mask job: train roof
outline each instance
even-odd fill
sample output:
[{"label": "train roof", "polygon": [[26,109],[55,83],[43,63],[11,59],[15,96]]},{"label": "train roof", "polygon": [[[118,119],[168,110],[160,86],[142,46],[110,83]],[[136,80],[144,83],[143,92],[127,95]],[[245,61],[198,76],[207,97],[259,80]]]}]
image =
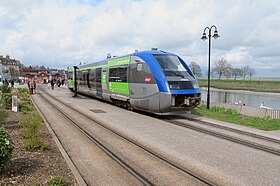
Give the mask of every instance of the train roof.
[{"label": "train roof", "polygon": [[165,54],[176,55],[176,54],[169,52],[161,50],[153,49],[152,50],[140,51],[135,52],[130,54],[119,56],[114,57],[105,59],[100,61],[93,62],[88,64],[82,65],[77,66],[80,68],[86,68],[92,66],[92,64],[99,65],[105,64],[108,60],[116,59],[125,57],[130,56],[137,56],[150,54],[154,55],[152,54]]}]

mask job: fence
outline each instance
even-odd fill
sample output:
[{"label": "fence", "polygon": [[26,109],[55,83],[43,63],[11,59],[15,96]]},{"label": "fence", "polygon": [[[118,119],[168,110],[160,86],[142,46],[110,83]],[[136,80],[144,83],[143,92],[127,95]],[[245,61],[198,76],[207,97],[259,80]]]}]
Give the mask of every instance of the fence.
[{"label": "fence", "polygon": [[274,119],[280,119],[280,110],[274,110],[270,109],[258,108],[249,107],[242,105],[238,105],[226,103],[217,102],[213,102],[212,104],[211,102],[211,106],[217,106],[227,108],[232,108],[236,109],[239,113],[239,114],[244,115],[255,117],[268,117]]}]

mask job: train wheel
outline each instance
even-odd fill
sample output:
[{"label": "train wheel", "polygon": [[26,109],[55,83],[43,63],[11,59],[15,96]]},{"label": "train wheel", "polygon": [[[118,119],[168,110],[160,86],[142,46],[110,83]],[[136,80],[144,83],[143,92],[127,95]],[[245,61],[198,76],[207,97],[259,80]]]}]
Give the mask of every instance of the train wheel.
[{"label": "train wheel", "polygon": [[127,104],[127,109],[132,111],[133,109],[133,108],[130,103],[131,102],[127,102],[126,106]]}]

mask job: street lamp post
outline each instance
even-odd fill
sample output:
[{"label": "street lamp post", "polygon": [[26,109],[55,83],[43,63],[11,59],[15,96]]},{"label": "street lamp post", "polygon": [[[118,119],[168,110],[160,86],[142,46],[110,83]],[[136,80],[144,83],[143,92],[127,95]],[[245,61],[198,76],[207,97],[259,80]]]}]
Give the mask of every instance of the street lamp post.
[{"label": "street lamp post", "polygon": [[[203,34],[201,38],[203,41],[207,40],[209,37],[209,49],[208,60],[209,58],[208,63],[208,82],[207,99],[207,109],[210,109],[210,62],[211,46],[211,37],[215,37],[214,38],[216,39],[221,36],[218,35],[217,27],[214,25],[210,26],[212,27],[206,27],[204,30]],[[211,34],[211,32],[212,28],[216,28],[215,29],[213,36]],[[206,33],[207,29],[209,31],[208,33],[208,37],[207,39]]]}]

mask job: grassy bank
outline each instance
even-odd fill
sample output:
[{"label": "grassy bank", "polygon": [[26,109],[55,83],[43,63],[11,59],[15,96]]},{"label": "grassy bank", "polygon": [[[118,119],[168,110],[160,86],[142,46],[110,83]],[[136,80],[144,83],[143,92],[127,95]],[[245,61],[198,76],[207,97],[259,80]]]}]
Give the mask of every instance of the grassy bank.
[{"label": "grassy bank", "polygon": [[[280,93],[280,80],[267,80],[263,79],[259,80],[240,80],[220,79],[222,80],[216,79],[211,79],[211,87],[222,89],[233,90],[246,90],[258,92],[269,92]],[[207,87],[207,79],[198,79],[199,83],[201,87]]]},{"label": "grassy bank", "polygon": [[238,114],[237,110],[233,109],[226,109],[223,107],[212,106],[210,110],[207,110],[205,105],[201,105],[197,108],[192,110],[193,114],[205,117],[216,119],[222,121],[228,122],[241,125],[244,126],[255,128],[267,131],[278,130],[280,130],[280,120],[273,119],[267,118],[256,118],[240,115]]}]

